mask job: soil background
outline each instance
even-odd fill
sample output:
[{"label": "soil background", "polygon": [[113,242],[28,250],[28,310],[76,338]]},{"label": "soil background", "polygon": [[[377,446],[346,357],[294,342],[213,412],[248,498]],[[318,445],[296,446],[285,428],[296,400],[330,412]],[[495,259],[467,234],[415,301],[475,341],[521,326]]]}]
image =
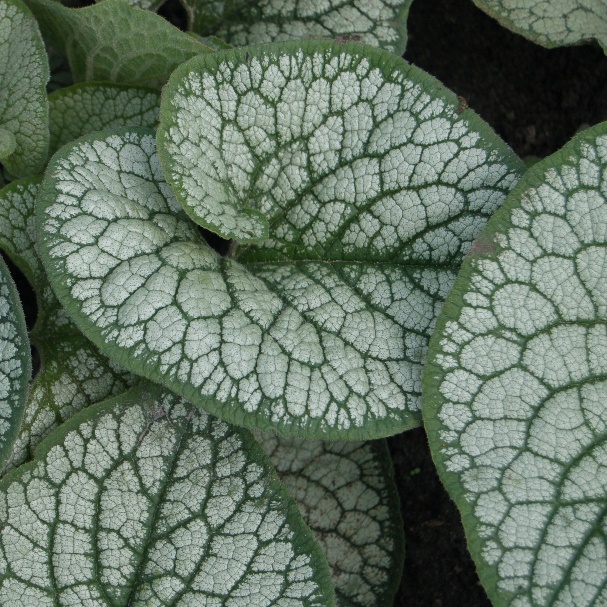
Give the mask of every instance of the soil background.
[{"label": "soil background", "polygon": [[[607,58],[601,49],[592,45],[550,50],[544,49],[505,29],[478,9],[471,0],[413,0],[408,20],[409,42],[404,58],[430,73],[459,95],[522,157],[545,157],[559,149],[579,130],[607,119]],[[491,607],[468,553],[459,514],[436,475],[423,429],[419,428],[388,439],[394,465],[396,482],[400,495],[406,542],[405,566],[400,586],[393,607]],[[9,263],[19,288],[30,328],[35,320],[35,296],[21,273]],[[177,25],[185,26],[185,14],[177,0],[169,0],[158,12]],[[90,0],[76,0],[76,6],[89,4]]]},{"label": "soil background", "polygon": [[[430,73],[467,102],[522,158],[547,156],[558,150],[579,130],[607,120],[607,58],[600,48],[591,45],[547,50],[504,28],[477,8],[471,0],[413,0],[408,21],[409,42],[404,58]],[[405,532],[405,565],[401,584],[393,607],[490,607],[490,603],[478,579],[474,565],[468,553],[459,514],[438,479],[428,450],[426,434],[421,428],[388,439],[401,501]]]}]

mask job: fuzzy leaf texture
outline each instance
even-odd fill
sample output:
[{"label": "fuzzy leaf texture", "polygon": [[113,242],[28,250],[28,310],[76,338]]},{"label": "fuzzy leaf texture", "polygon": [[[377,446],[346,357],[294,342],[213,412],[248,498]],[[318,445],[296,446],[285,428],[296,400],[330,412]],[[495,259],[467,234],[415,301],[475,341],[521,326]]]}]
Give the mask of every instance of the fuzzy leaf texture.
[{"label": "fuzzy leaf texture", "polygon": [[403,527],[397,490],[394,482],[392,464],[386,442],[318,441],[278,436],[272,433],[255,432],[254,435],[274,465],[281,479],[295,499],[305,522],[311,528],[325,555],[333,575],[337,607],[391,607],[402,574],[404,547]]},{"label": "fuzzy leaf texture", "polygon": [[[119,365],[166,385],[216,415],[238,424],[319,438],[367,438],[388,435],[419,424],[421,365],[437,311],[452,284],[463,253],[519,177],[519,161],[473,113],[458,114],[459,101],[428,76],[384,52],[357,46],[348,49],[316,43],[305,52],[295,45],[277,46],[246,63],[247,51],[213,55],[207,66],[207,93],[189,98],[191,106],[166,112],[180,86],[200,77],[196,62],[179,69],[165,96],[164,120],[177,118],[189,140],[173,125],[163,129],[168,169],[201,182],[194,199],[204,201],[204,188],[216,182],[218,195],[233,192],[227,220],[240,217],[240,196],[258,206],[255,212],[272,226],[272,236],[259,247],[242,247],[233,259],[223,259],[208,248],[180,210],[162,176],[150,136],[139,130],[86,139],[60,151],[43,184],[39,209],[40,246],[53,288],[87,337]],[[274,99],[277,107],[260,105],[256,91],[236,91],[249,68],[260,76],[248,81]],[[214,108],[219,69],[225,82],[226,116]],[[260,125],[239,131],[231,111],[259,117]],[[217,180],[206,183],[202,167],[217,167]],[[181,157],[170,132],[191,155]],[[226,148],[212,146],[222,132]],[[281,69],[293,71],[290,79],[278,77]]]},{"label": "fuzzy leaf texture", "polygon": [[[54,296],[35,250],[34,239],[34,205],[39,187],[40,177],[14,182],[0,191],[0,247],[24,274],[35,288],[38,304],[38,318],[30,337],[40,356],[40,369],[31,385],[22,416],[24,420],[17,427],[16,437],[9,452],[0,465],[0,470],[7,471],[30,459],[36,446],[57,426],[85,407],[125,391],[138,379],[109,361],[84,337],[63,310]],[[29,343],[25,335],[25,343],[29,353]]]},{"label": "fuzzy leaf texture", "polygon": [[411,0],[319,0],[312,2],[308,0],[230,0],[224,2],[216,2],[208,0],[181,0],[188,16],[189,29],[204,35],[217,35],[236,46],[241,46],[298,39],[321,38],[358,41],[386,49],[400,56],[405,50],[407,38],[406,22]]},{"label": "fuzzy leaf texture", "polygon": [[8,474],[0,483],[0,572],[0,596],[14,607],[78,605],[84,607],[203,605],[221,600],[225,605],[297,605],[302,607],[333,606],[333,593],[326,561],[262,452],[249,434],[211,417],[172,394],[150,385],[129,391],[119,398],[88,407],[56,430],[38,447],[35,460]]},{"label": "fuzzy leaf texture", "polygon": [[607,0],[473,0],[477,6],[496,19],[505,27],[547,48],[573,45],[595,40],[607,51]]},{"label": "fuzzy leaf texture", "polygon": [[45,87],[50,77],[48,62],[42,38],[36,21],[26,6],[19,0],[0,0],[0,162],[13,174],[17,176],[31,175],[41,171],[46,163],[49,140],[49,110]]},{"label": "fuzzy leaf texture", "polygon": [[485,588],[495,606],[592,606],[607,603],[606,489],[607,429],[607,206],[605,174],[607,166],[607,123],[583,132],[559,152],[531,168],[473,247],[440,317],[424,373],[424,418],[433,455],[444,483],[461,511],[472,555]]},{"label": "fuzzy leaf texture", "polygon": [[106,81],[143,86],[160,87],[165,83],[171,73],[179,64],[200,53],[208,52],[212,50],[170,24],[163,18],[149,11],[130,6],[122,0],[105,0],[99,4],[76,9],[68,8],[53,0],[28,0],[28,4],[38,20],[48,42],[63,50],[67,54],[75,81]]}]

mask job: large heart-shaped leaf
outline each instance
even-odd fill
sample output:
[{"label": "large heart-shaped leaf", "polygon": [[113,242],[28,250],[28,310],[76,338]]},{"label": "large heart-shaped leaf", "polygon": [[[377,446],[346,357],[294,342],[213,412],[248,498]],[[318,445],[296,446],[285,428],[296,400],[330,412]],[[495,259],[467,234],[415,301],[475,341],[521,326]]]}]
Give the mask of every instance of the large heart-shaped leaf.
[{"label": "large heart-shaped leaf", "polygon": [[475,4],[509,29],[547,48],[571,45],[594,40],[598,41],[604,49],[607,49],[607,2],[602,0],[474,0]]},{"label": "large heart-shaped leaf", "polygon": [[604,539],[607,522],[607,411],[607,181],[607,122],[584,132],[558,153],[530,169],[474,247],[441,314],[424,374],[424,417],[433,454],[444,483],[461,510],[471,550],[483,582],[495,606],[552,605],[590,606],[607,604],[607,546]]},{"label": "large heart-shaped leaf", "polygon": [[21,0],[0,0],[0,160],[11,173],[18,176],[30,175],[41,171],[46,163],[49,139],[49,110],[45,87],[50,77],[49,68],[43,41],[35,19]]},{"label": "large heart-shaped leaf", "polygon": [[16,288],[4,262],[0,258],[0,470],[9,456],[23,418],[25,404],[27,396],[28,385],[31,375],[31,358],[24,315]]},{"label": "large heart-shaped leaf", "polygon": [[305,522],[310,526],[326,557],[333,576],[337,607],[390,607],[401,577],[403,562],[403,528],[397,491],[394,483],[392,466],[386,441],[362,442],[329,442],[283,437],[256,431],[254,435],[274,465],[281,479],[297,502]]},{"label": "large heart-shaped leaf", "polygon": [[[86,139],[58,153],[40,194],[41,247],[53,287],[84,333],[116,362],[170,388],[231,422],[313,437],[367,438],[391,434],[419,424],[420,370],[436,314],[451,285],[464,252],[518,178],[519,161],[473,113],[458,114],[459,101],[429,77],[387,53],[357,46],[310,45],[305,51],[292,44],[267,50],[214,53],[201,78],[198,61],[179,70],[165,96],[165,120],[179,122],[162,130],[169,171],[201,184],[199,200],[214,181],[204,182],[205,171],[217,171],[214,210],[223,202],[221,222],[251,218],[251,212],[273,228],[262,247],[248,247],[235,253],[244,264],[220,258],[205,245],[180,211],[161,175],[150,137],[139,131]],[[229,112],[239,107],[261,123],[241,131]],[[170,104],[183,97],[178,88],[192,80],[190,106],[169,111]],[[265,98],[276,102],[256,109],[255,91],[237,90],[239,84],[263,87]],[[199,76],[207,85],[195,94]],[[205,137],[224,142],[215,149]],[[277,75],[291,69],[290,79]]]},{"label": "large heart-shaped leaf", "polygon": [[139,126],[155,128],[158,121],[160,94],[153,89],[105,83],[81,83],[57,91],[49,96],[50,112],[51,154],[67,143],[87,133],[122,126]]},{"label": "large heart-shaped leaf", "polygon": [[28,0],[28,4],[40,22],[43,33],[56,47],[64,49],[67,55],[76,81],[108,81],[134,85],[161,86],[178,64],[198,54],[213,50],[173,26],[160,16],[148,11],[130,6],[122,0],[105,0],[99,4],[77,9],[68,8],[53,0]]},{"label": "large heart-shaped leaf", "polygon": [[35,461],[16,469],[0,481],[0,595],[5,603],[16,607],[84,605],[103,607],[163,607],[174,605],[295,605],[305,607],[333,605],[333,592],[325,559],[299,515],[296,507],[250,435],[207,415],[174,395],[150,385],[133,390],[118,398],[89,407],[55,430],[37,449]]},{"label": "large heart-shaped leaf", "polygon": [[383,48],[400,55],[404,52],[407,40],[406,22],[411,0],[325,0],[321,2],[311,2],[307,0],[228,0],[224,3],[210,0],[180,0],[188,13],[189,28],[204,35],[216,34],[236,46],[294,39],[325,38],[341,40],[355,40]]},{"label": "large heart-shaped leaf", "polygon": [[[11,448],[0,464],[0,470],[8,470],[31,458],[35,447],[52,430],[82,408],[123,392],[137,379],[108,360],[84,337],[62,309],[48,284],[44,270],[35,251],[34,236],[34,220],[35,202],[41,178],[32,178],[11,183],[0,192],[0,247],[20,269],[35,288],[38,300],[38,319],[30,337],[40,356],[40,369],[32,383],[22,416],[23,420],[15,429],[16,436]],[[29,343],[25,334],[24,343],[29,354]]]}]

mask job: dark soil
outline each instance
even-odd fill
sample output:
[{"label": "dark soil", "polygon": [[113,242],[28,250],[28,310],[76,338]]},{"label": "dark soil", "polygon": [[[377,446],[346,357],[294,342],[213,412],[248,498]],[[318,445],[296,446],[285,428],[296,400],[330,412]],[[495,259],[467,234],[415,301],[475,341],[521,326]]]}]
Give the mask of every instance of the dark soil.
[{"label": "dark soil", "polygon": [[[409,43],[405,58],[433,75],[468,102],[521,157],[533,156],[544,157],[558,150],[580,129],[607,120],[607,58],[599,47],[587,46],[550,50],[544,49],[503,28],[475,7],[471,0],[413,0],[409,18]],[[406,541],[405,569],[394,607],[484,607],[490,605],[468,553],[459,514],[438,479],[430,456],[424,431],[420,428],[389,439],[402,506]]]}]

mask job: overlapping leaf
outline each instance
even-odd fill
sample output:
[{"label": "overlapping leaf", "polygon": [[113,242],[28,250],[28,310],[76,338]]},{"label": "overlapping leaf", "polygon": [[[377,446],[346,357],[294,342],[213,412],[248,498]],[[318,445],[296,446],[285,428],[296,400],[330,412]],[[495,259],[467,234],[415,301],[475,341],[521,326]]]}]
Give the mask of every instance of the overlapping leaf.
[{"label": "overlapping leaf", "polygon": [[607,49],[607,2],[602,0],[473,0],[477,6],[499,21],[502,25],[523,36],[548,48],[571,45],[594,40],[598,41],[604,49]]},{"label": "overlapping leaf", "polygon": [[338,607],[390,607],[401,576],[403,561],[403,530],[398,497],[393,480],[392,464],[385,441],[367,442],[328,442],[282,437],[269,433],[255,432],[255,436],[274,465],[281,479],[297,502],[305,522],[310,526],[322,548],[332,571]]},{"label": "overlapping leaf", "polygon": [[333,593],[325,559],[265,457],[250,435],[209,416],[171,394],[149,385],[82,411],[47,438],[38,448],[35,460],[8,474],[0,483],[0,596],[14,607],[84,605],[104,607],[222,604],[324,606],[333,605]]},{"label": "overlapping leaf", "polygon": [[206,0],[181,0],[187,12],[190,30],[206,35],[217,34],[232,44],[238,46],[296,39],[325,38],[341,40],[354,40],[380,47],[400,55],[405,51],[407,38],[406,21],[411,0],[321,0],[313,2],[306,0],[229,0],[223,3]]},{"label": "overlapping leaf", "polygon": [[52,0],[28,0],[28,4],[38,19],[47,38],[55,45],[66,52],[76,81],[108,81],[133,85],[162,86],[177,65],[200,53],[211,52],[209,48],[182,32],[154,13],[130,6],[122,0],[105,0],[99,4],[77,9],[70,9]]},{"label": "overlapping leaf", "polygon": [[560,152],[530,169],[473,249],[444,308],[433,342],[424,378],[424,416],[434,457],[445,483],[462,512],[470,547],[483,582],[495,605],[551,605],[592,606],[607,603],[607,478],[605,474],[607,427],[607,202],[605,177],[607,166],[607,123],[580,134]]},{"label": "overlapping leaf", "polygon": [[[391,434],[419,423],[420,369],[436,314],[451,285],[462,254],[518,178],[519,161],[474,114],[458,115],[459,101],[429,77],[388,54],[358,46],[334,49],[323,43],[303,51],[294,45],[213,55],[201,77],[198,62],[180,69],[166,94],[164,138],[170,172],[199,185],[195,200],[207,201],[204,189],[210,187],[231,220],[251,208],[272,227],[270,240],[237,254],[246,264],[220,258],[208,248],[182,214],[162,176],[151,137],[140,130],[87,139],[60,151],[47,175],[40,198],[41,247],[54,288],[85,334],[116,362],[170,388],[231,422],[313,437],[366,438]],[[184,107],[169,107],[177,98],[185,101]],[[258,90],[276,105],[262,103]]]},{"label": "overlapping leaf", "polygon": [[145,88],[103,83],[81,83],[58,91],[49,96],[50,112],[51,154],[67,143],[85,134],[119,126],[139,126],[155,128],[158,120],[160,97],[156,91]]},{"label": "overlapping leaf", "polygon": [[[123,392],[136,381],[135,377],[109,361],[83,336],[62,309],[49,286],[43,269],[35,252],[34,239],[34,205],[40,178],[16,181],[0,192],[0,246],[27,277],[37,292],[39,315],[31,337],[39,353],[41,367],[31,386],[24,410],[22,423],[15,428],[16,437],[12,447],[3,459],[1,469],[8,470],[30,459],[36,446],[52,430],[82,408]],[[25,343],[29,353],[29,343],[25,335]]]},{"label": "overlapping leaf", "polygon": [[19,0],[0,0],[0,161],[13,174],[19,176],[31,175],[41,171],[46,163],[49,139],[48,114],[48,102],[45,88],[50,76],[48,63],[42,38],[35,20],[25,5]]},{"label": "overlapping leaf", "polygon": [[16,288],[4,262],[0,258],[0,468],[8,458],[22,421],[28,386],[31,375],[31,358],[24,315]]}]

